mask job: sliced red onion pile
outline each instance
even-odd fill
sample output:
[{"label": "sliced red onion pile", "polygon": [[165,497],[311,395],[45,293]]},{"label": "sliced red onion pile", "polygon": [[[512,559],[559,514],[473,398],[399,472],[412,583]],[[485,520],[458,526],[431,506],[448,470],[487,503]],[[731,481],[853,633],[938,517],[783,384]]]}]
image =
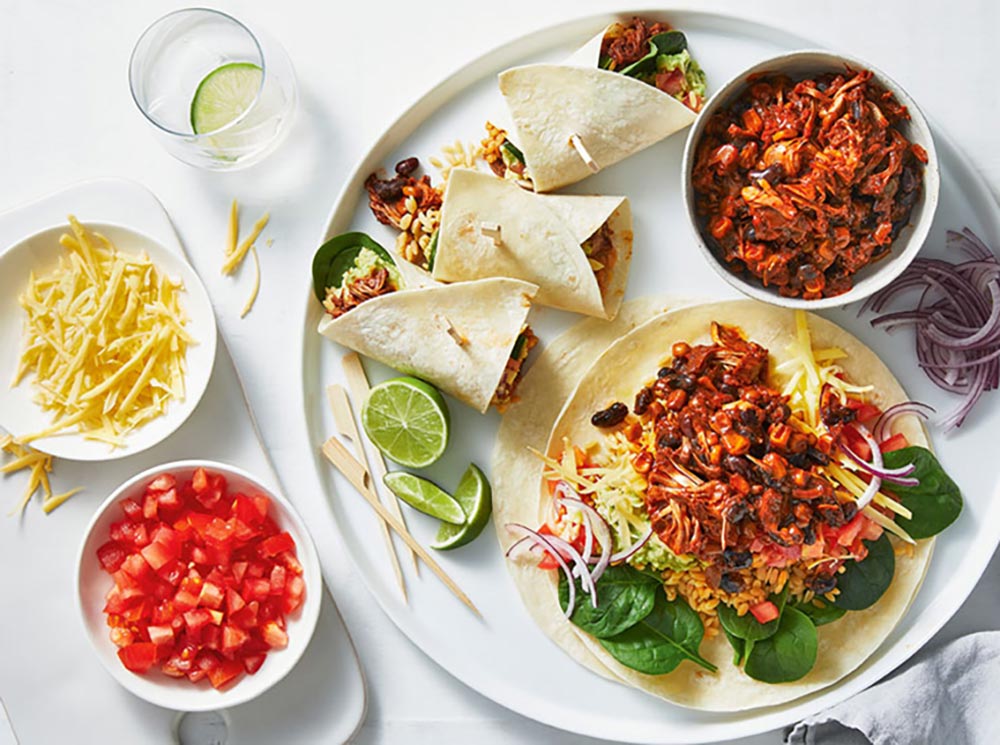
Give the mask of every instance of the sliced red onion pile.
[{"label": "sliced red onion pile", "polygon": [[545,535],[520,523],[507,523],[507,530],[519,538],[508,550],[506,554],[510,558],[520,549],[551,555],[566,576],[569,586],[569,596],[565,616],[571,617],[575,608],[576,592],[574,577],[579,578],[584,593],[589,594],[592,606],[596,608],[598,601],[596,584],[609,565],[616,565],[632,557],[646,544],[653,534],[652,528],[648,527],[642,537],[627,549],[613,554],[612,534],[610,526],[599,512],[577,496],[565,482],[560,482],[556,487],[552,505],[555,510],[563,509],[567,515],[578,513],[581,517],[584,530],[584,548],[582,553],[560,536]]},{"label": "sliced red onion pile", "polygon": [[[990,249],[967,227],[961,232],[947,231],[948,247],[958,247],[970,260],[958,263],[937,259],[917,257],[893,283],[871,296],[863,305],[861,311],[869,310],[879,315],[871,321],[872,325],[889,331],[911,324],[916,330],[916,348],[919,364],[932,382],[944,390],[962,395],[965,400],[939,423],[947,431],[961,426],[984,392],[1000,388],[1000,262]],[[910,290],[921,291],[915,308],[883,313],[888,304],[899,295]]]}]

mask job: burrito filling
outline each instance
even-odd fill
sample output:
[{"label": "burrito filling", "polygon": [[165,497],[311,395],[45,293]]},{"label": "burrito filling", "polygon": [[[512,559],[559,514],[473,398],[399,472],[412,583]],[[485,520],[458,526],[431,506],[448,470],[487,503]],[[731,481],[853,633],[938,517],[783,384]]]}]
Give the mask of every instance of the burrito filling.
[{"label": "burrito filling", "polygon": [[326,311],[335,318],[340,316],[369,299],[399,290],[402,286],[397,268],[390,262],[368,248],[362,248],[358,254],[352,267],[345,272],[339,286],[327,288],[323,305]]},{"label": "burrito filling", "polygon": [[695,112],[700,110],[706,97],[706,79],[704,73],[687,49],[687,40],[683,33],[673,29],[667,24],[657,22],[647,26],[645,19],[636,17],[627,23],[615,23],[608,28],[602,42],[599,67],[635,78],[655,87],[674,98]]},{"label": "burrito filling", "polygon": [[617,256],[613,243],[613,232],[609,224],[606,222],[582,244],[583,249],[593,270],[600,290],[603,296],[612,273]]},{"label": "burrito filling", "polygon": [[490,122],[486,122],[487,135],[481,142],[483,158],[492,171],[498,178],[515,181],[526,187],[531,188],[531,179],[526,167],[525,158],[522,152],[508,139],[506,131],[497,127]]},{"label": "burrito filling", "polygon": [[533,347],[537,345],[538,339],[529,327],[525,325],[514,345],[499,384],[491,402],[502,413],[510,405],[518,400],[515,394],[517,388],[523,376],[523,365]]}]

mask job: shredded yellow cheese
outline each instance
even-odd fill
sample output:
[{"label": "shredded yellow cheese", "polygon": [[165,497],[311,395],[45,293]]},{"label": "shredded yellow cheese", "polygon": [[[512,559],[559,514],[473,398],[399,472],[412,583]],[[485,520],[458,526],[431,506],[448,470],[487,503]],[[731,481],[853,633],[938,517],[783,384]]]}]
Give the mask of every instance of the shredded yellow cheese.
[{"label": "shredded yellow cheese", "polygon": [[30,469],[28,483],[20,501],[8,514],[13,515],[22,513],[33,495],[41,488],[43,495],[43,509],[47,514],[82,489],[78,488],[53,496],[48,475],[52,470],[53,457],[35,450],[17,441],[10,435],[4,435],[0,440],[0,450],[14,457],[0,469],[0,473],[7,475],[26,469]]},{"label": "shredded yellow cheese", "polygon": [[224,274],[231,274],[239,267],[250,248],[254,244],[269,221],[269,213],[265,213],[261,218],[256,221],[249,235],[245,238],[233,252],[227,255],[222,268]]},{"label": "shredded yellow cheese", "polygon": [[259,292],[260,284],[260,267],[258,254],[255,246],[251,245],[250,250],[254,260],[255,275],[254,284],[252,288],[251,294],[241,312],[241,318],[246,316],[252,308]]},{"label": "shredded yellow cheese", "polygon": [[236,199],[233,199],[231,206],[230,212],[227,241],[225,252],[226,257],[232,256],[236,252],[238,241],[238,203]]},{"label": "shredded yellow cheese", "polygon": [[[223,274],[230,275],[240,267],[247,253],[252,253],[254,262],[254,281],[249,298],[242,309],[240,314],[241,318],[245,317],[251,310],[256,300],[260,290],[261,276],[259,258],[255,244],[261,233],[269,221],[269,213],[265,213],[254,225],[250,233],[241,243],[238,239],[239,228],[238,209],[238,202],[234,199],[232,203],[230,212],[227,243],[222,271]],[[272,245],[273,241],[268,238],[267,245]]]},{"label": "shredded yellow cheese", "polygon": [[63,235],[59,242],[66,250],[55,268],[42,275],[30,274],[28,285],[18,299],[25,312],[22,351],[13,384],[18,385],[27,373],[34,373],[35,402],[54,415],[51,426],[18,439],[21,445],[75,427],[86,438],[120,447],[130,432],[163,413],[171,400],[184,400],[185,350],[196,341],[183,329],[188,320],[181,305],[182,283],[167,276],[145,254],[131,255],[118,251],[106,237],[90,233],[71,215],[69,220],[73,235]]}]

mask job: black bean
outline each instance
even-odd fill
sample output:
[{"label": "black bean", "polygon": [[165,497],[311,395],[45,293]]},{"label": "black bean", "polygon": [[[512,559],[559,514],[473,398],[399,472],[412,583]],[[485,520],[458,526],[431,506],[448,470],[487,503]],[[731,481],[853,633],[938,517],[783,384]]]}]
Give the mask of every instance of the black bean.
[{"label": "black bean", "polygon": [[628,408],[623,402],[615,402],[606,409],[596,412],[591,418],[591,424],[597,427],[606,428],[616,426],[624,420],[628,413]]},{"label": "black bean", "polygon": [[658,370],[657,375],[658,378],[664,378],[672,374],[673,370],[669,367],[663,367]]},{"label": "black bean", "polygon": [[722,591],[729,593],[739,593],[743,588],[743,583],[742,579],[739,575],[728,573],[726,573],[721,576],[719,587]]},{"label": "black bean", "polygon": [[795,467],[805,469],[809,464],[809,459],[807,453],[792,453],[787,455],[786,457],[789,463]]},{"label": "black bean", "polygon": [[419,166],[419,161],[417,157],[411,157],[400,161],[395,166],[395,172],[401,176],[408,176],[416,170]]},{"label": "black bean", "polygon": [[841,504],[841,508],[845,521],[849,521],[853,519],[857,513],[857,507],[855,502],[845,502]]},{"label": "black bean", "polygon": [[812,460],[816,463],[824,466],[829,464],[830,458],[823,452],[813,447],[809,447],[806,454]]},{"label": "black bean", "polygon": [[762,458],[767,452],[767,445],[764,443],[753,443],[749,451],[750,455],[756,458]]},{"label": "black bean", "polygon": [[834,575],[824,574],[820,574],[808,580],[806,584],[809,589],[819,595],[823,595],[833,590],[837,584],[837,580]]},{"label": "black bean", "polygon": [[760,425],[759,416],[756,408],[745,408],[740,410],[740,419],[742,423],[751,427],[756,427]]},{"label": "black bean", "polygon": [[680,373],[670,380],[670,386],[673,388],[680,389],[690,393],[696,386],[695,381],[689,376],[683,373]]},{"label": "black bean", "polygon": [[394,202],[401,198],[403,194],[402,190],[406,180],[400,176],[389,180],[375,180],[373,184],[373,188],[377,196],[384,202]]},{"label": "black bean", "polygon": [[682,443],[682,438],[675,433],[668,433],[660,436],[657,441],[657,448],[664,449],[668,448],[673,449],[680,447]]},{"label": "black bean", "polygon": [[814,529],[811,524],[807,524],[807,525],[803,527],[803,543],[806,545],[812,545],[816,542],[816,537]]},{"label": "black bean", "polygon": [[749,568],[752,564],[753,559],[750,551],[737,551],[727,547],[723,552],[723,560],[726,566],[733,569],[742,569]]},{"label": "black bean", "polygon": [[645,387],[640,390],[635,399],[633,410],[636,415],[643,415],[648,409],[653,400],[653,394],[651,388]]},{"label": "black bean", "polygon": [[732,524],[736,524],[742,521],[748,514],[748,506],[743,502],[736,502],[727,509],[726,516],[726,520]]}]

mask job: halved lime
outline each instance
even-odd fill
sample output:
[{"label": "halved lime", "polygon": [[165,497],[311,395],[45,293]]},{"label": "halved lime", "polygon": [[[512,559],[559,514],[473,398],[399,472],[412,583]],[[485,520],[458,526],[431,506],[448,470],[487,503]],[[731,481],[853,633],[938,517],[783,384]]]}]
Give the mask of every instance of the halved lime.
[{"label": "halved lime", "polygon": [[417,510],[448,523],[463,524],[466,518],[464,511],[456,500],[430,481],[403,471],[389,472],[382,479],[396,496]]},{"label": "halved lime", "polygon": [[475,539],[482,531],[489,520],[492,505],[490,484],[480,469],[474,464],[470,464],[459,483],[454,495],[454,498],[462,508],[465,515],[465,524],[455,525],[448,522],[442,522],[436,538],[430,547],[440,550],[449,550],[465,545]]},{"label": "halved lime", "polygon": [[441,395],[433,386],[412,377],[401,377],[388,380],[372,388],[362,409],[361,418],[366,433],[380,451],[395,462],[408,467],[419,468],[430,465],[440,458],[447,446],[449,435],[449,415],[446,403]]},{"label": "halved lime", "polygon": [[245,112],[253,103],[259,91],[263,75],[262,69],[255,64],[246,62],[224,64],[207,74],[197,87],[191,104],[190,115],[193,131],[197,134],[209,133],[218,130],[232,122]]}]

